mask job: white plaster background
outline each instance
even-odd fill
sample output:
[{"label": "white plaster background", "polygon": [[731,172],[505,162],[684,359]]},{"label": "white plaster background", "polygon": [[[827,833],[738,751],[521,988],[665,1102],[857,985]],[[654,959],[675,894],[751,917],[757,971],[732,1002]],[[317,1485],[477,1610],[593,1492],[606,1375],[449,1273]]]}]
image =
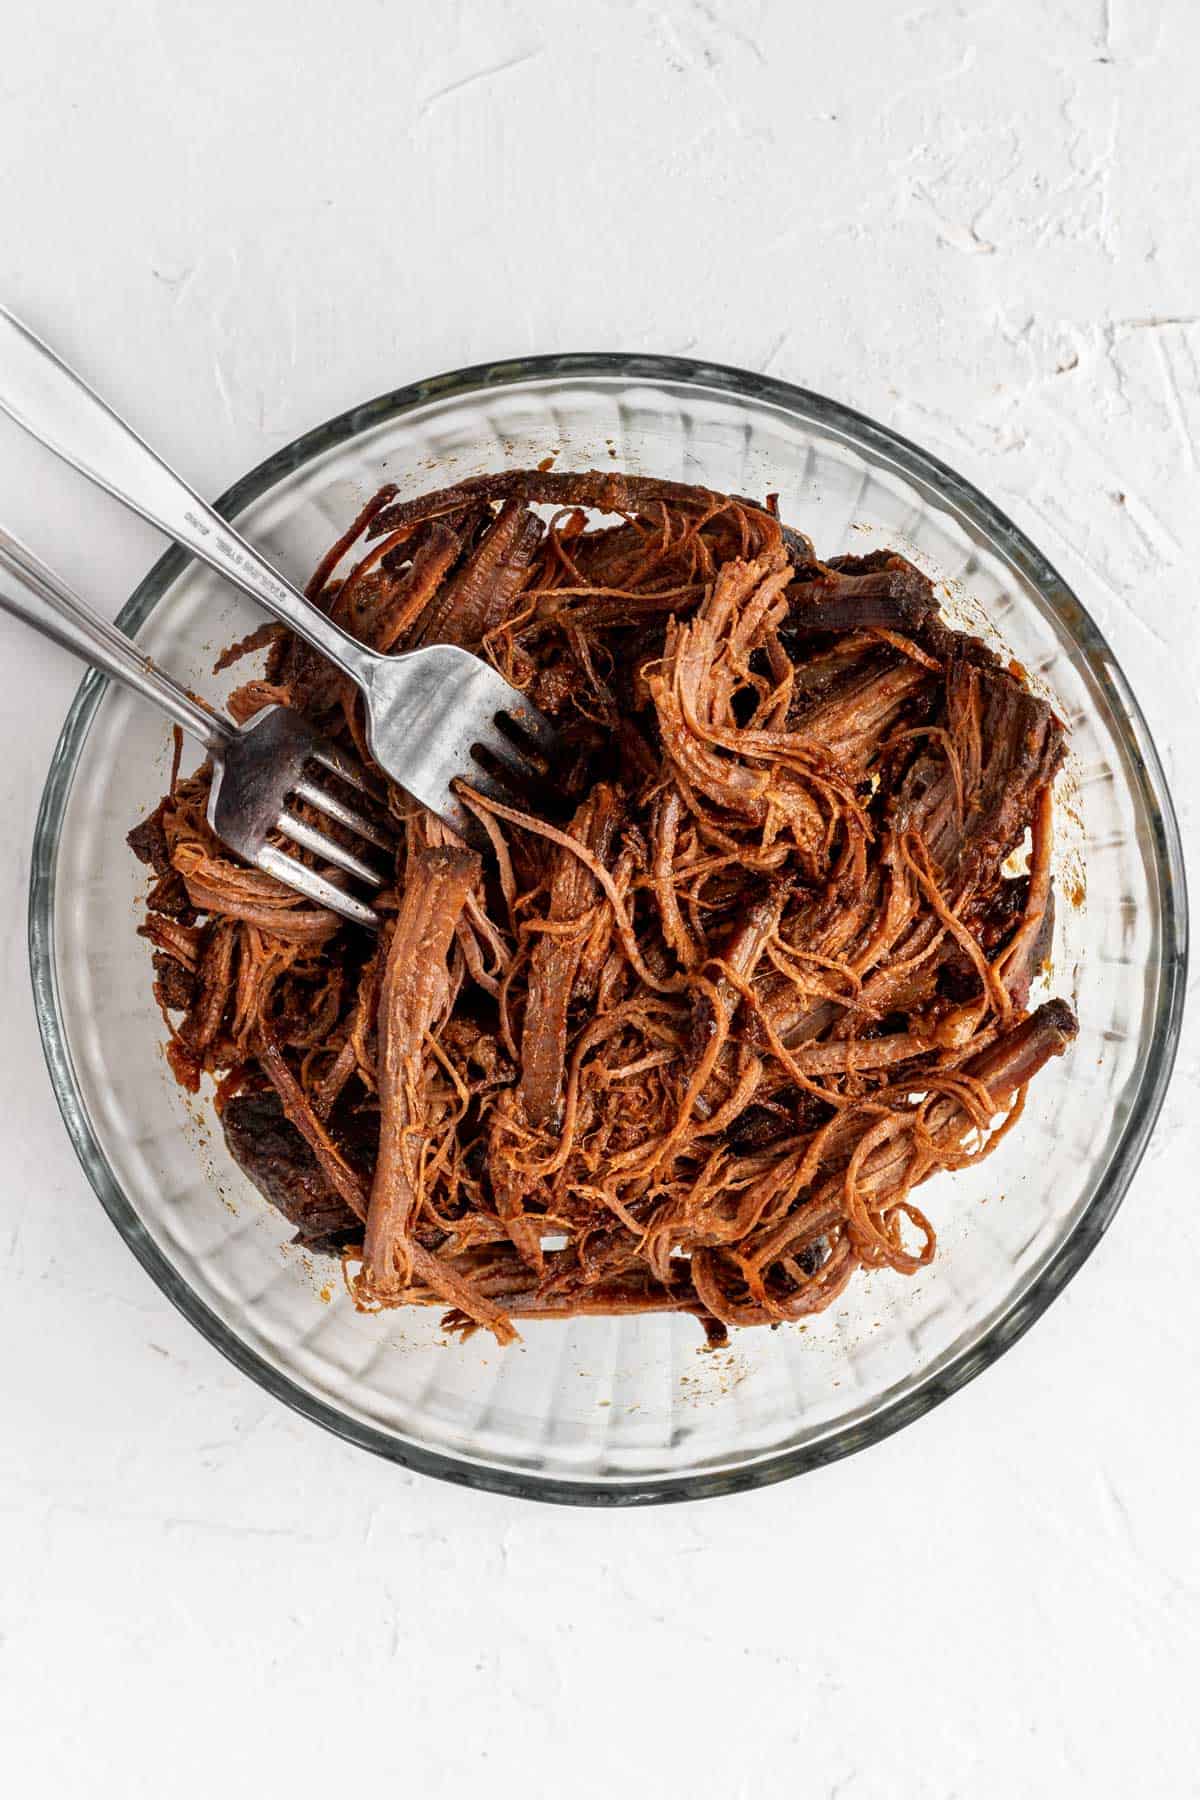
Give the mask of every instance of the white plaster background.
[{"label": "white plaster background", "polygon": [[[1115,646],[1156,731],[1193,853],[1200,833],[1200,517],[1200,10],[1192,0],[747,0],[560,3],[262,0],[8,0],[0,76],[0,295],[66,352],[208,493],[326,415],[419,375],[496,355],[577,348],[690,352],[792,378],[870,411],[948,458],[1014,514],[1072,579]],[[24,943],[33,813],[76,670],[5,623],[0,628],[0,965],[4,980],[0,1297],[0,1781],[17,1796],[460,1794],[814,1795],[849,1800],[1200,1793],[1200,1533],[1197,1528],[1199,1046],[1194,1019],[1156,1139],[1115,1227],[1066,1295],[999,1366],[912,1430],[849,1462],[757,1495],[629,1515],[562,1511],[465,1493],[383,1465],[302,1423],[238,1375],[177,1316],[126,1252],[87,1188],[58,1119],[32,1022]],[[0,515],[114,611],[158,552],[158,541],[0,424]]]}]

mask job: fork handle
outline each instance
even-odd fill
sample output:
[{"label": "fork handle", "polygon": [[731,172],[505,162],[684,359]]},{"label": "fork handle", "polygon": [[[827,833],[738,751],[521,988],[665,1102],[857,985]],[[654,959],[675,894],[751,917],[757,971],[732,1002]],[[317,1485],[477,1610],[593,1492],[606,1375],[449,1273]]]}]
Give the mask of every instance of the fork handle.
[{"label": "fork handle", "polygon": [[0,607],[46,637],[147,699],[212,752],[221,751],[236,733],[228,721],[178,684],[137,647],[135,643],[70,589],[29,549],[0,528]]},{"label": "fork handle", "polygon": [[365,691],[369,689],[373,656],[312,605],[163,461],[82,379],[8,310],[0,306],[0,407],[50,450],[226,577],[311,644]]}]

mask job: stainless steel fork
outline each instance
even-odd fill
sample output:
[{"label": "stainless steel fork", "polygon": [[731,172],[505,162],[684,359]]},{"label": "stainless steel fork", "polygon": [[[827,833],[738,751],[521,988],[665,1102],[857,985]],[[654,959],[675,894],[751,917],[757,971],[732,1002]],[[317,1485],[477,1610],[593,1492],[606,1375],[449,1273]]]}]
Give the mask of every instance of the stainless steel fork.
[{"label": "stainless steel fork", "polygon": [[[453,790],[458,779],[496,798],[511,800],[525,782],[542,780],[544,772],[496,722],[505,717],[552,765],[558,739],[549,722],[487,663],[457,646],[433,646],[397,656],[384,656],[363,647],[311,604],[199,496],[44,343],[0,306],[0,407],[52,451],[228,578],[329,659],[364,695],[369,747],[382,770],[464,836],[477,837],[478,825]],[[477,759],[481,747],[502,774]]]},{"label": "stainless steel fork", "polygon": [[278,706],[265,709],[240,729],[180,686],[107,619],[95,611],[19,541],[0,529],[0,607],[147,699],[204,746],[214,767],[207,817],[215,833],[239,856],[318,904],[370,928],[379,924],[373,908],[267,840],[278,832],[374,890],[387,878],[384,871],[292,811],[287,801],[301,799],[369,845],[386,852],[393,846],[387,833],[306,773],[309,764],[318,763],[358,790],[368,791],[362,771],[352,759],[322,741],[298,713]]}]

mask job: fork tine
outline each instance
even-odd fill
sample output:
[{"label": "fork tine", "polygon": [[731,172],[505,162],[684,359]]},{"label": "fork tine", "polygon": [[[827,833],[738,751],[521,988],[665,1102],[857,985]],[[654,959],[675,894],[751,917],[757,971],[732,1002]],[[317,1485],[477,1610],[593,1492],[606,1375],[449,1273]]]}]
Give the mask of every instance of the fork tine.
[{"label": "fork tine", "polygon": [[481,663],[482,675],[476,679],[494,715],[502,715],[508,720],[547,757],[552,757],[558,748],[558,734],[550,723],[532,704],[521,691],[515,688],[489,665]]},{"label": "fork tine", "polygon": [[253,859],[257,867],[315,902],[354,922],[372,929],[378,929],[380,919],[374,909],[360,901],[294,858],[270,845],[264,845]]},{"label": "fork tine", "polygon": [[[453,787],[447,789],[444,802],[439,805],[437,816],[454,830],[465,843],[472,847],[486,852],[490,847],[486,832],[477,819],[461,801]],[[473,781],[467,785],[474,785]]]},{"label": "fork tine", "polygon": [[512,779],[516,787],[533,784],[544,784],[546,779],[544,771],[524,754],[518,745],[494,726],[480,731],[476,741],[504,770]]},{"label": "fork tine", "polygon": [[312,759],[340,777],[345,782],[365,794],[372,794],[373,790],[369,777],[356,759],[343,750],[320,737],[312,745],[309,754]]},{"label": "fork tine", "polygon": [[394,848],[394,839],[355,809],[344,803],[319,784],[300,776],[293,785],[292,792],[366,841],[385,851],[391,852]]},{"label": "fork tine", "polygon": [[[524,810],[528,801],[519,791],[515,792],[499,775],[475,759],[470,774],[463,778],[463,785],[474,790],[487,799],[491,799],[507,807]],[[478,826],[478,821],[469,813],[473,826]]]},{"label": "fork tine", "polygon": [[511,704],[499,709],[549,760],[557,754],[559,744],[559,732],[543,715],[528,703]]},{"label": "fork tine", "polygon": [[294,842],[312,851],[330,863],[375,888],[382,886],[386,876],[345,848],[325,832],[308,824],[285,809],[281,811],[276,822],[277,829]]}]

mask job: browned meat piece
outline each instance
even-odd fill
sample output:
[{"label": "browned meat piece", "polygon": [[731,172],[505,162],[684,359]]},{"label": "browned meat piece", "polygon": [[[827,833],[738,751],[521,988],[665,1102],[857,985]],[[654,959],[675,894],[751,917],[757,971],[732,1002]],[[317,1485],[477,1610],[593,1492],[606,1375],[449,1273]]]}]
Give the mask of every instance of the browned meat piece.
[{"label": "browned meat piece", "polygon": [[797,579],[788,590],[790,606],[787,628],[795,634],[858,632],[881,627],[916,636],[936,613],[937,605],[929,579],[899,557],[889,558],[885,566],[856,573],[839,573],[836,569],[810,565],[797,571]]},{"label": "browned meat piece", "polygon": [[170,802],[164,799],[150,815],[127,834],[126,842],[139,862],[152,868],[157,876],[162,877],[170,872],[170,858],[164,823],[164,816]]},{"label": "browned meat piece", "polygon": [[157,951],[176,961],[193,974],[198,970],[206,935],[204,928],[182,922],[148,910],[148,917],[137,933],[152,943]]},{"label": "browned meat piece", "polygon": [[[358,1292],[370,1304],[391,1304],[416,1271],[435,1286],[439,1278],[414,1236],[423,1197],[423,1158],[429,1125],[425,1070],[427,1036],[449,1009],[451,992],[447,960],[460,914],[480,875],[480,858],[464,850],[435,848],[419,851],[410,861],[401,908],[392,932],[379,1001],[380,1143],[368,1211]],[[504,1340],[514,1334],[500,1310],[481,1301],[472,1314]],[[446,1271],[442,1292],[449,1302],[469,1310],[468,1288]]]},{"label": "browned meat piece", "polygon": [[770,937],[778,926],[788,891],[784,882],[774,882],[768,891],[753,898],[729,929],[713,970],[713,996],[701,989],[694,997],[689,1035],[689,1061],[692,1069],[698,1065],[718,1029],[717,1006],[726,1021],[731,1021],[741,1004],[744,989],[751,984]]},{"label": "browned meat piece", "polygon": [[146,899],[147,912],[159,914],[189,925],[195,922],[197,914],[189,899],[183,879],[175,869],[169,867],[155,882]]},{"label": "browned meat piece", "polygon": [[794,567],[799,568],[810,563],[814,556],[814,547],[811,539],[796,529],[783,525],[782,530],[783,542]]},{"label": "browned meat piece", "polygon": [[195,844],[181,844],[173,850],[173,862],[184,880],[191,903],[200,911],[216,913],[245,922],[289,942],[314,945],[326,941],[339,927],[337,918],[323,909],[311,909],[296,892],[259,870],[245,868],[209,853]]},{"label": "browned meat piece", "polygon": [[908,707],[932,693],[934,677],[919,664],[889,651],[857,661],[831,690],[795,709],[788,725],[804,743],[818,747],[857,780],[865,779],[877,765],[882,747]]},{"label": "browned meat piece", "polygon": [[978,779],[972,783],[975,795],[965,849],[976,871],[983,870],[994,880],[997,867],[1018,844],[1032,817],[1036,795],[1051,784],[1061,764],[1065,747],[1065,730],[1048,703],[1032,695],[1004,669],[982,671],[964,661],[961,665],[963,693],[957,680],[947,687],[951,730],[968,738],[966,773],[969,780],[978,764]]},{"label": "browned meat piece", "polygon": [[[564,849],[558,852],[551,877],[547,921],[552,927],[575,926],[574,931],[552,930],[536,936],[530,956],[528,994],[521,1043],[521,1075],[519,1089],[529,1119],[539,1128],[555,1122],[559,1111],[567,1034],[567,1019],[579,965],[592,926],[591,909],[603,902],[594,880],[577,857]],[[568,831],[603,864],[608,864],[622,808],[621,796],[611,787],[599,786],[577,812]]]},{"label": "browned meat piece", "polygon": [[171,955],[160,952],[154,955],[153,964],[155,975],[155,995],[159,1005],[169,1010],[188,1010],[193,1004],[196,994],[196,975]]},{"label": "browned meat piece", "polygon": [[[233,1158],[266,1199],[295,1227],[294,1242],[314,1251],[336,1251],[361,1237],[361,1224],[324,1175],[311,1149],[286,1117],[275,1092],[239,1095],[228,1102],[221,1117],[225,1140]],[[359,1154],[370,1154],[373,1148],[371,1131],[359,1129]]]},{"label": "browned meat piece", "polygon": [[996,1103],[1003,1103],[1014,1092],[1033,1078],[1048,1060],[1064,1053],[1078,1035],[1078,1023],[1070,1006],[1059,998],[1045,1003],[997,1042],[967,1063],[966,1072],[984,1082]]},{"label": "browned meat piece", "polygon": [[430,601],[412,638],[412,647],[438,642],[453,643],[474,649],[506,617],[528,579],[531,563],[542,534],[541,520],[517,500],[506,500],[499,514],[461,569]]},{"label": "browned meat piece", "polygon": [[449,524],[438,521],[432,524],[408,565],[402,572],[383,569],[369,629],[360,633],[368,643],[383,654],[412,646],[411,641],[418,623],[431,605],[440,585],[453,567],[463,548],[462,535]]},{"label": "browned meat piece", "polygon": [[[559,506],[587,506],[606,513],[637,513],[654,501],[707,511],[724,498],[693,486],[644,476],[628,476],[612,471],[575,472],[530,470],[510,471],[467,479],[451,488],[439,490],[408,502],[392,502],[376,514],[368,530],[371,537],[401,526],[454,511],[471,501],[492,502],[516,498],[528,504],[544,503]],[[744,501],[737,503],[767,523],[768,542],[781,542],[779,526],[764,509]]]}]

